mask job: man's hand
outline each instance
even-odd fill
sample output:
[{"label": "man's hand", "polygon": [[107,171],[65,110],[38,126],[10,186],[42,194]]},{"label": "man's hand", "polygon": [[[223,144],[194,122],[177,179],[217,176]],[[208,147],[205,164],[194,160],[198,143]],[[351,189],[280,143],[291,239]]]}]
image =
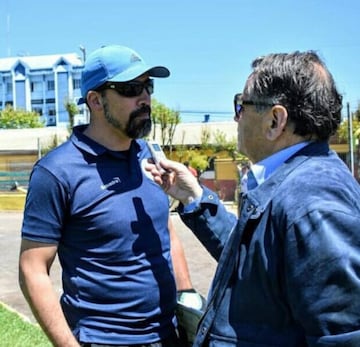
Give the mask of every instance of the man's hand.
[{"label": "man's hand", "polygon": [[187,167],[180,163],[168,160],[161,160],[160,165],[164,170],[159,171],[155,164],[148,163],[144,168],[151,173],[155,182],[159,184],[163,188],[165,192],[185,205],[186,205],[199,198],[202,196],[202,189],[197,180],[188,169]]}]

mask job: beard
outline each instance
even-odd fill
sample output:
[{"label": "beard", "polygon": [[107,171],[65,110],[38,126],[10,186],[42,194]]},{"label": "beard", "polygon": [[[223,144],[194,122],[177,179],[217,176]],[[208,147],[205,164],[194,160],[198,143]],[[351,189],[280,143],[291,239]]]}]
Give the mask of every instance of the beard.
[{"label": "beard", "polygon": [[[151,107],[147,105],[143,105],[141,108],[130,113],[129,119],[126,125],[125,131],[128,136],[133,139],[146,137],[150,133],[152,125],[151,116]],[[139,116],[141,116],[145,113],[150,117],[145,119],[140,119]]]},{"label": "beard", "polygon": [[[124,125],[110,113],[107,103],[104,103],[104,113],[105,117],[109,124],[110,124],[117,129],[125,133],[129,138],[133,139],[142,138],[146,136],[150,133],[152,127],[152,123],[150,115],[151,115],[151,107],[147,105],[142,105],[142,107],[138,109],[131,112],[129,116],[128,122]],[[149,114],[149,118],[143,119],[139,118],[145,114]]]}]

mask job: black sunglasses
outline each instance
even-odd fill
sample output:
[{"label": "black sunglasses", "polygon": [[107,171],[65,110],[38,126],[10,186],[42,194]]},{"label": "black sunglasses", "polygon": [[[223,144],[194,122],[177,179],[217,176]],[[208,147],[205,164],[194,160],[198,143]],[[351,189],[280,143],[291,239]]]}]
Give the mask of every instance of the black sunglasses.
[{"label": "black sunglasses", "polygon": [[240,119],[240,115],[243,109],[243,106],[246,105],[250,105],[269,106],[274,106],[274,104],[273,103],[261,102],[249,100],[243,100],[242,97],[242,93],[237,93],[239,94],[235,94],[234,99],[234,104],[235,120],[239,120]]},{"label": "black sunglasses", "polygon": [[144,89],[146,90],[146,91],[149,95],[153,94],[154,90],[154,84],[153,79],[149,79],[144,82],[137,81],[121,82],[107,82],[104,84],[99,88],[96,90],[101,91],[107,89],[111,89],[115,91],[121,95],[127,97],[133,97],[141,95]]}]

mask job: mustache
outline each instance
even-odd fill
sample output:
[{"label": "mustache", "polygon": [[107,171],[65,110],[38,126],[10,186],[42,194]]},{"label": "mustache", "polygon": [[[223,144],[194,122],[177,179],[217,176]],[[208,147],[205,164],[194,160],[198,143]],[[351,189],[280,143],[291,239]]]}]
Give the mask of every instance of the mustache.
[{"label": "mustache", "polygon": [[130,116],[130,119],[134,119],[135,118],[142,115],[142,114],[147,113],[151,116],[151,107],[148,105],[142,105],[141,107],[136,110],[133,111]]}]

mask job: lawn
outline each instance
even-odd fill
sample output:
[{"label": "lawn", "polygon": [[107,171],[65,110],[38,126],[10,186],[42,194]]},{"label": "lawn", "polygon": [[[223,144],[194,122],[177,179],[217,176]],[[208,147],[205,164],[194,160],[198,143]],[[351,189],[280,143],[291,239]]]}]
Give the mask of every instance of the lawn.
[{"label": "lawn", "polygon": [[1,347],[51,347],[52,345],[39,327],[24,320],[23,318],[0,303],[0,331],[1,341],[0,343]]}]

